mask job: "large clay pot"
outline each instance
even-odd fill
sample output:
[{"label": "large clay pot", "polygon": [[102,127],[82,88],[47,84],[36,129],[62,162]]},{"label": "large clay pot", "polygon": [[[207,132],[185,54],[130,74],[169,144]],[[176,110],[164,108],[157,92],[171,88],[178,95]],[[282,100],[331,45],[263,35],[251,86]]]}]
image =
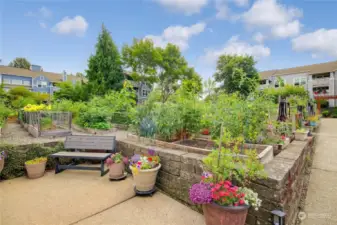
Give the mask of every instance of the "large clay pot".
[{"label": "large clay pot", "polygon": [[27,171],[28,178],[33,179],[42,177],[44,175],[46,164],[46,162],[47,161],[36,164],[28,164],[30,165],[25,164],[25,167]]},{"label": "large clay pot", "polygon": [[1,173],[4,167],[4,161],[6,160],[2,159],[0,161],[0,173]]},{"label": "large clay pot", "polygon": [[[156,168],[143,170],[138,170],[137,173],[133,173],[133,177],[135,185],[137,191],[143,192],[147,192],[153,190],[154,187],[156,182],[156,178],[159,170],[161,168],[161,164],[159,164]],[[130,170],[132,171],[131,167],[130,165]]]},{"label": "large clay pot", "polygon": [[124,176],[125,164],[122,162],[118,163],[114,163],[110,165],[109,166],[109,178],[112,179],[118,179]]},{"label": "large clay pot", "polygon": [[203,209],[206,225],[244,225],[246,220],[247,215],[249,206],[245,206],[227,207],[221,206],[214,203],[210,204],[205,204],[203,205]]}]

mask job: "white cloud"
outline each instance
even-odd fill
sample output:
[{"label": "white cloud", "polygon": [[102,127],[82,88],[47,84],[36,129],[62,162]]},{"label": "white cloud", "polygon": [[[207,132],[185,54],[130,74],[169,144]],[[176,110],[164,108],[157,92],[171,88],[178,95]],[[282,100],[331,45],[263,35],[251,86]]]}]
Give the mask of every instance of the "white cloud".
[{"label": "white cloud", "polygon": [[155,45],[159,47],[164,47],[169,43],[175,44],[176,45],[183,51],[187,49],[189,47],[188,42],[191,37],[199,34],[204,31],[206,27],[205,23],[201,22],[188,27],[189,26],[171,26],[165,29],[161,35],[160,36],[150,35],[146,36],[145,39],[152,39]]},{"label": "white cloud", "polygon": [[39,10],[40,15],[43,17],[48,18],[52,16],[52,12],[47,8],[43,6],[43,8],[42,6]]},{"label": "white cloud", "polygon": [[278,25],[272,28],[272,32],[273,36],[281,38],[284,38],[291,37],[299,35],[301,27],[300,21],[296,20],[295,21],[287,23],[287,24]]},{"label": "white cloud", "polygon": [[44,22],[39,22],[40,27],[44,29],[47,28],[47,24]]},{"label": "white cloud", "polygon": [[221,3],[220,5],[220,3],[216,5],[217,12],[216,17],[218,19],[228,19],[230,15],[230,11],[229,7],[225,4]]},{"label": "white cloud", "polygon": [[333,57],[337,57],[337,29],[329,29],[331,30],[324,29],[320,29],[310,33],[303,34],[293,39],[292,40],[292,46],[293,50],[298,51],[302,51],[309,52],[313,53],[313,57],[320,55],[328,55]]},{"label": "white cloud", "polygon": [[256,42],[260,43],[264,43],[263,42],[265,39],[267,37],[260,32],[256,32],[258,33],[254,34],[253,38]]},{"label": "white cloud", "polygon": [[221,49],[207,49],[205,55],[201,58],[204,60],[209,63],[212,63],[216,62],[219,57],[220,56],[224,54],[235,55],[250,55],[257,59],[270,56],[271,53],[270,48],[260,44],[256,45],[252,45],[246,42],[242,41],[239,40],[239,36],[232,36],[227,42]]},{"label": "white cloud", "polygon": [[29,11],[24,14],[25,16],[30,17],[36,17],[41,19],[44,18],[50,18],[52,15],[52,11],[50,10],[44,6],[43,6],[36,11],[37,12],[32,11]]},{"label": "white cloud", "polygon": [[85,33],[88,27],[88,24],[84,17],[80,16],[75,16],[74,18],[66,17],[65,17],[52,28],[52,31],[59,34],[66,34],[64,35],[70,34],[74,34],[78,36],[83,36]]},{"label": "white cloud", "polygon": [[249,4],[249,0],[233,0],[237,6],[244,7],[242,6],[247,6]]},{"label": "white cloud", "polygon": [[249,10],[242,15],[242,20],[250,27],[262,28],[266,28],[271,30],[271,35],[278,38],[282,38],[291,37],[299,34],[301,26],[300,21],[299,23],[298,18],[300,18],[304,15],[300,9],[293,7],[289,7],[281,4],[276,0],[257,0],[252,6]]},{"label": "white cloud", "polygon": [[152,0],[172,10],[183,12],[187,15],[191,15],[197,13],[199,13],[201,9],[202,8],[207,5],[208,1],[209,0]]}]

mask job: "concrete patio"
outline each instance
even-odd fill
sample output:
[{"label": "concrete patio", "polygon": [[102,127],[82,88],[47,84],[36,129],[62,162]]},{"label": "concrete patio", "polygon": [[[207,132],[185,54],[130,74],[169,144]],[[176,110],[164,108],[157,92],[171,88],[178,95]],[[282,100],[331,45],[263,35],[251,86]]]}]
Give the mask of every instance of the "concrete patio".
[{"label": "concrete patio", "polygon": [[152,197],[135,197],[133,189],[133,183],[131,177],[119,182],[113,182],[109,181],[108,176],[100,177],[99,173],[90,171],[65,171],[56,175],[52,172],[47,172],[44,177],[34,180],[30,180],[25,177],[18,178],[6,181],[0,183],[0,225],[51,225],[90,224],[139,225],[156,224],[168,224],[183,225],[192,223],[198,225],[204,224],[203,216],[174,200],[159,192]]}]

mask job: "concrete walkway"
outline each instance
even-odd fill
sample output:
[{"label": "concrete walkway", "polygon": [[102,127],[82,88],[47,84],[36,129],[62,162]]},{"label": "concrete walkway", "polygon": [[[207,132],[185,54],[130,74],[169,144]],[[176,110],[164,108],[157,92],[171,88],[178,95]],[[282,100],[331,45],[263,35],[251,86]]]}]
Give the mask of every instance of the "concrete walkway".
[{"label": "concrete walkway", "polygon": [[115,182],[109,181],[108,176],[100,177],[98,172],[88,171],[80,171],[68,170],[56,175],[52,172],[47,172],[44,177],[32,180],[22,177],[6,181],[0,182],[0,225],[71,225],[75,224],[82,225],[90,224],[99,225],[182,225],[190,224],[199,225],[204,225],[204,219],[202,215],[192,210],[186,206],[163,194],[158,192],[151,197],[135,197],[132,178],[130,177],[123,181]]},{"label": "concrete walkway", "polygon": [[302,223],[302,225],[337,225],[337,119],[322,119],[321,126],[317,135],[316,150],[314,158],[313,165],[305,206],[305,218]]}]

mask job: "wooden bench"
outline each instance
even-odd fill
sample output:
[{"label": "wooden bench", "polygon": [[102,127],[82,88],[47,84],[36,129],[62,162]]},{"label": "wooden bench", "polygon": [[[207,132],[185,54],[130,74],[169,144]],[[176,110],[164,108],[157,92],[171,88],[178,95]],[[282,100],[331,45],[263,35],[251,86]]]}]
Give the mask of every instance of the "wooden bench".
[{"label": "wooden bench", "polygon": [[[106,159],[112,155],[112,153],[116,151],[116,136],[97,136],[77,135],[72,136],[67,136],[64,144],[64,148],[74,150],[76,151],[69,151],[59,152],[49,156],[55,159],[56,163],[55,174],[59,173],[66,169],[87,170],[97,170],[101,171],[101,176],[104,176],[109,170],[104,171],[104,163]],[[99,167],[76,165],[75,159],[96,160],[100,161],[100,165]],[[61,165],[59,159],[64,158],[72,159],[72,163],[68,165]],[[105,153],[97,152],[81,152],[78,150],[83,150],[100,151],[105,150]]]}]

